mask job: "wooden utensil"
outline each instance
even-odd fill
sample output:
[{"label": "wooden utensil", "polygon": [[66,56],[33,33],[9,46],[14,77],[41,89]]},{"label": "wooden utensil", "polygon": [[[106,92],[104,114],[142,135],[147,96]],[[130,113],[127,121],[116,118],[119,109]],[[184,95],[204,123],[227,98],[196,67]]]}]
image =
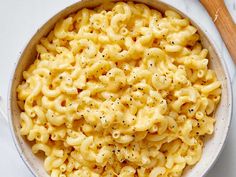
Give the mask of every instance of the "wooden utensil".
[{"label": "wooden utensil", "polygon": [[224,0],[200,0],[200,1],[206,9],[212,18],[222,37],[226,45],[231,56],[235,63],[236,65],[236,25],[233,20],[230,14],[225,5]]}]

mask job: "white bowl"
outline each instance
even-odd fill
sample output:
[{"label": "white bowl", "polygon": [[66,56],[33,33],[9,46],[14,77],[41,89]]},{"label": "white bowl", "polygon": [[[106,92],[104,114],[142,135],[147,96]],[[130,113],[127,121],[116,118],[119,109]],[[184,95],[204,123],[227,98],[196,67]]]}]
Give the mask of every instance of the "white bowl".
[{"label": "white bowl", "polygon": [[[153,8],[163,11],[167,9],[171,9],[179,12],[182,16],[190,19],[192,24],[197,27],[200,35],[203,46],[209,50],[210,68],[215,70],[218,78],[222,83],[222,97],[217,109],[215,116],[216,120],[215,128],[215,132],[212,136],[206,137],[203,153],[201,160],[194,166],[185,170],[183,176],[186,177],[201,177],[205,175],[213,165],[217,159],[222,149],[226,139],[230,124],[232,109],[232,93],[229,75],[222,58],[214,45],[213,40],[209,38],[210,35],[202,31],[200,26],[186,15],[164,2],[164,0],[148,0],[150,1],[142,0],[135,0],[135,2],[140,2],[148,5]],[[22,79],[22,73],[31,63],[32,65],[36,52],[35,47],[39,40],[49,32],[60,18],[63,18],[76,11],[84,7],[94,7],[102,3],[103,0],[83,0],[61,11],[44,24],[31,39],[20,57],[10,81],[8,100],[8,108],[11,130],[14,141],[18,151],[21,157],[34,176],[43,177],[49,176],[43,168],[43,158],[39,156],[34,155],[31,150],[31,144],[22,137],[19,132],[20,128],[19,117],[20,111],[17,105],[17,100],[16,89]]]}]

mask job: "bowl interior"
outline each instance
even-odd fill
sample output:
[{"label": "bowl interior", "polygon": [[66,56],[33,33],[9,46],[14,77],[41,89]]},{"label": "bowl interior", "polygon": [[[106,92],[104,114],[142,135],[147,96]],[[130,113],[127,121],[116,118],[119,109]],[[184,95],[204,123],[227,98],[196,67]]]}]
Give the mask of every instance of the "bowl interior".
[{"label": "bowl interior", "polygon": [[[54,16],[39,29],[30,41],[24,50],[19,60],[10,82],[9,98],[8,109],[13,137],[19,153],[31,171],[37,176],[43,177],[48,176],[43,167],[42,158],[39,156],[35,156],[31,151],[31,144],[23,138],[21,136],[19,132],[20,128],[19,117],[20,111],[17,105],[17,101],[16,88],[22,80],[22,72],[34,61],[36,54],[36,45],[43,36],[47,35],[49,31],[53,28],[56,21],[67,16],[72,13],[84,7],[94,7],[102,3],[104,0],[84,0],[73,5],[63,10]],[[209,50],[209,56],[210,60],[209,64],[210,68],[215,70],[218,78],[222,83],[222,97],[215,115],[216,120],[215,129],[215,133],[211,136],[206,138],[205,144],[202,157],[198,164],[185,170],[184,175],[185,177],[202,176],[208,171],[217,158],[222,148],[226,138],[230,122],[231,116],[232,99],[230,83],[228,73],[222,60],[217,53],[213,43],[195,22],[190,19],[191,23],[197,28],[200,35],[203,46]],[[171,9],[179,12],[182,16],[187,17],[187,16],[176,9],[161,1],[155,0],[151,0],[147,1],[143,0],[135,0],[135,2],[140,2],[148,5],[162,12],[167,9]]]}]

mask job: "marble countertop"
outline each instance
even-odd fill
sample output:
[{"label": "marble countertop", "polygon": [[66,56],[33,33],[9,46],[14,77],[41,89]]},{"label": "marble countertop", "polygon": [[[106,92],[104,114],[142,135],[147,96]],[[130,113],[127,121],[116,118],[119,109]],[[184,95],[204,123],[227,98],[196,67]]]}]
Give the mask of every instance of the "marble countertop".
[{"label": "marble countertop", "polygon": [[[55,1],[43,0],[9,0],[5,1],[1,0],[0,3],[1,28],[0,29],[0,97],[0,109],[4,114],[6,110],[7,94],[9,78],[14,66],[21,51],[31,37],[43,23],[60,10],[78,1],[75,0],[59,0]],[[209,32],[225,61],[230,74],[231,80],[235,79],[235,67],[223,42],[216,28],[205,10],[201,5],[198,0],[166,0],[166,2],[187,14],[197,22],[205,30]],[[8,177],[31,177],[33,176],[28,170],[20,158],[12,141],[8,125],[1,114],[0,117],[0,162],[1,176]],[[236,176],[236,169],[235,171],[236,163],[236,122],[235,117],[232,120],[232,125],[230,130],[228,139],[222,154],[216,164],[208,174],[206,177],[231,177]],[[236,22],[236,0],[224,0],[234,19]]]}]

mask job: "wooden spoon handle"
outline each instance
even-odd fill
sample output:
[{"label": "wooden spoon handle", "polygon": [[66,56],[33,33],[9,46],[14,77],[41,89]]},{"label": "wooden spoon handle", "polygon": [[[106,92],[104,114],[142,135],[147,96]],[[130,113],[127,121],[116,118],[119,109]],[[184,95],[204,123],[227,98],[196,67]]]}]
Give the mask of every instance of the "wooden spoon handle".
[{"label": "wooden spoon handle", "polygon": [[224,0],[200,0],[200,1],[207,10],[209,14],[212,18],[222,37],[228,49],[231,56],[235,63],[236,65],[236,26],[230,14],[225,5]]}]

